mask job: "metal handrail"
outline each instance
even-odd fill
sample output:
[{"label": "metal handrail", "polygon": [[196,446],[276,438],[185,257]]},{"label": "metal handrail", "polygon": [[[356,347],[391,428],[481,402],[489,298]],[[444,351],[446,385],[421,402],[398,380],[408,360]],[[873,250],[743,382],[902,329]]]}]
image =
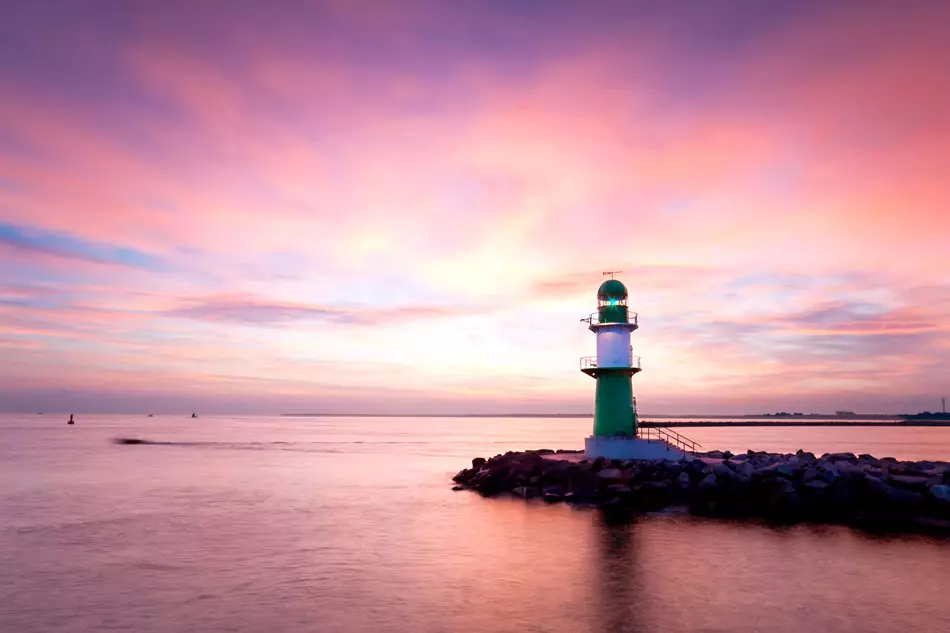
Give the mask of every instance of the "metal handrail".
[{"label": "metal handrail", "polygon": [[[589,326],[596,326],[601,324],[599,320],[599,312],[593,312],[588,317],[580,319],[581,322],[588,323]],[[638,313],[628,310],[628,322],[634,325],[638,325]]]},{"label": "metal handrail", "polygon": [[[587,356],[579,358],[579,364],[582,371],[586,369],[598,369],[597,356]],[[627,367],[640,369],[641,367],[640,363],[641,359],[639,356],[633,356],[632,353],[629,357],[628,365],[608,365],[600,367],[602,368],[623,368]]]},{"label": "metal handrail", "polygon": [[652,441],[655,434],[657,440],[664,441],[674,446],[680,450],[685,454],[691,452],[695,453],[702,445],[681,434],[674,431],[668,427],[654,426],[641,426],[637,428],[641,438]]}]

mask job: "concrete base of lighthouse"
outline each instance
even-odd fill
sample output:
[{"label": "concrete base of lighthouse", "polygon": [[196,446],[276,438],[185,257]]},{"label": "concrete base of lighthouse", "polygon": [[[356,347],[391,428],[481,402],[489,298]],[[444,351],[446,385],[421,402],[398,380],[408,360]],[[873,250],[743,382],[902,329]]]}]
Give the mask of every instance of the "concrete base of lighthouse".
[{"label": "concrete base of lighthouse", "polygon": [[675,460],[681,460],[685,458],[683,451],[660,439],[645,439],[625,437],[606,437],[590,436],[585,439],[585,456],[592,459],[598,457],[627,460],[631,459],[650,460],[660,459]]}]

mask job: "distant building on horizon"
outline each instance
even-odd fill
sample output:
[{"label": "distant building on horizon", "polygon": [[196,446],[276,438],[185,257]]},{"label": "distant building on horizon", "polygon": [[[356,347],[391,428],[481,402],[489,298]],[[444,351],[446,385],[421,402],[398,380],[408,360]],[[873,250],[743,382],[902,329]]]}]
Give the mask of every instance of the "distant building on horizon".
[{"label": "distant building on horizon", "polygon": [[835,411],[835,415],[843,416],[848,415],[856,415],[856,413],[852,411]]}]

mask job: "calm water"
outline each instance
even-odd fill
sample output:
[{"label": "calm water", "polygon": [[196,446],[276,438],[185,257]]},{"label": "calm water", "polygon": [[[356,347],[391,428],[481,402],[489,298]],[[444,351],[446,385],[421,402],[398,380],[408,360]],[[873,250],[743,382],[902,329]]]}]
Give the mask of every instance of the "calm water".
[{"label": "calm water", "polygon": [[[524,448],[580,448],[589,420],[533,419],[280,418],[79,416],[77,426],[67,427],[62,416],[0,416],[0,631],[157,631],[498,632],[887,631],[950,632],[950,543],[920,537],[876,538],[835,527],[774,528],[677,516],[648,517],[630,525],[606,525],[598,512],[451,491],[449,478],[473,457]],[[684,431],[709,448],[870,452],[879,456],[950,459],[950,429],[734,429],[706,428]],[[176,443],[160,446],[118,446],[109,442],[119,435]]]}]

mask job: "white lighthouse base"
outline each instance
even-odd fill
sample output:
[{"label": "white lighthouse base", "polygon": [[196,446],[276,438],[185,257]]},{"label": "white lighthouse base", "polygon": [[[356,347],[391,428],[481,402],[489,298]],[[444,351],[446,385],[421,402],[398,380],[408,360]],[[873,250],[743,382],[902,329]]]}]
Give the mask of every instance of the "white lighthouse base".
[{"label": "white lighthouse base", "polygon": [[628,460],[632,459],[647,460],[663,459],[672,460],[682,460],[685,456],[683,451],[660,439],[646,439],[623,437],[606,437],[590,436],[585,439],[585,456],[592,459],[599,457]]}]

